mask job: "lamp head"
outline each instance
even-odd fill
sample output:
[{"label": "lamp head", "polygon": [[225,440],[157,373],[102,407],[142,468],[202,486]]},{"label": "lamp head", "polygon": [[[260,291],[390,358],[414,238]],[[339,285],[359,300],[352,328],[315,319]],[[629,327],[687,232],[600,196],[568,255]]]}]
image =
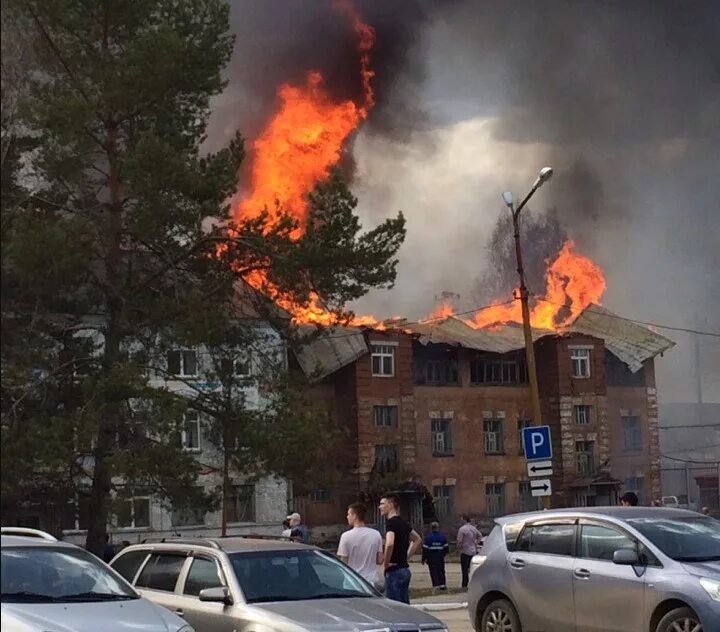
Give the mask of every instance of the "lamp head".
[{"label": "lamp head", "polygon": [[514,202],[512,193],[509,191],[505,191],[502,195],[503,199],[505,203],[508,207],[512,208]]}]

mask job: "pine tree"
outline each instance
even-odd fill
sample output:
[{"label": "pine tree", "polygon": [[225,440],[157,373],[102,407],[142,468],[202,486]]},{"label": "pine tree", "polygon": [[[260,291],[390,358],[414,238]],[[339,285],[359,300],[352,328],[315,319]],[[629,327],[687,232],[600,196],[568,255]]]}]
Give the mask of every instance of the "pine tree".
[{"label": "pine tree", "polygon": [[[232,380],[222,364],[240,349],[263,345],[257,321],[270,322],[284,337],[293,334],[287,317],[254,293],[249,314],[239,277],[260,269],[296,303],[305,304],[316,291],[341,315],[347,300],[394,281],[397,251],[405,234],[402,215],[364,234],[353,212],[356,202],[337,174],[319,187],[313,199],[315,221],[303,239],[291,239],[294,223],[288,218],[271,226],[265,216],[232,227],[232,232],[202,229],[205,217],[227,217],[244,149],[240,135],[216,154],[201,154],[211,98],[225,87],[221,73],[232,51],[227,5],[219,0],[129,0],[80,3],[64,0],[8,0],[3,9],[34,47],[34,67],[29,70],[17,121],[33,148],[24,152],[18,143],[3,161],[2,302],[2,474],[4,503],[16,503],[36,491],[61,504],[87,487],[88,549],[101,553],[107,525],[124,491],[140,487],[177,505],[211,503],[212,499],[195,497],[194,484],[202,464],[180,448],[181,419],[190,408],[213,418],[233,467],[291,474],[306,467],[312,451],[302,449],[324,432],[299,403],[300,393],[283,374],[262,371],[254,380],[273,396],[262,410],[249,410],[243,401],[230,397]],[[169,350],[195,345],[208,350],[220,384],[217,388],[178,395],[166,386]]]}]

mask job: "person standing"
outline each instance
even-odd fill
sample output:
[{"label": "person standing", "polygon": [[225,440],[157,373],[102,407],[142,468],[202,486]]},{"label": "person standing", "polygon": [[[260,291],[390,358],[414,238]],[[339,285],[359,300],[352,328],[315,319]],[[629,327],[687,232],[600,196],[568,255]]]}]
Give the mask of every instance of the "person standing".
[{"label": "person standing", "polygon": [[367,511],[367,507],[360,503],[353,503],[347,508],[347,522],[352,528],[341,535],[337,553],[339,558],[369,582],[375,586],[381,583],[377,567],[383,563],[383,548],[382,537],[377,530],[367,527],[365,523]]},{"label": "person standing", "polygon": [[291,532],[289,537],[294,541],[301,542],[307,544],[309,541],[310,532],[306,525],[303,524],[301,515],[296,512],[287,516],[287,518]]},{"label": "person standing", "polygon": [[472,558],[478,551],[478,544],[482,536],[475,526],[471,522],[471,517],[465,513],[462,517],[464,523],[458,530],[456,542],[456,546],[460,556],[462,579],[462,588],[467,588],[469,581],[469,569]]},{"label": "person standing", "polygon": [[411,577],[408,561],[421,545],[422,540],[418,533],[399,515],[399,498],[393,494],[387,494],[380,499],[379,509],[382,515],[386,517],[386,535],[383,561],[385,576],[385,585],[386,595],[389,599],[409,604],[409,588]]},{"label": "person standing", "polygon": [[442,591],[446,590],[445,558],[449,548],[447,538],[440,530],[438,522],[431,522],[431,531],[425,538],[423,542],[422,557],[422,563],[427,563],[434,592],[438,589]]}]

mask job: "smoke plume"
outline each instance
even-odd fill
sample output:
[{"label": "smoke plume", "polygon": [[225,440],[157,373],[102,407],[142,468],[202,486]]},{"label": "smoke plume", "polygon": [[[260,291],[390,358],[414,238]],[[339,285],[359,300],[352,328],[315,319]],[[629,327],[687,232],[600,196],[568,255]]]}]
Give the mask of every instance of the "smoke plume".
[{"label": "smoke plume", "polygon": [[[357,306],[359,312],[416,317],[429,313],[434,297],[443,291],[458,292],[473,306],[473,297],[500,264],[488,248],[503,207],[499,193],[510,188],[518,197],[526,192],[542,165],[553,165],[556,176],[537,193],[530,206],[537,216],[554,209],[563,230],[605,269],[608,285],[605,306],[637,319],[720,332],[720,162],[717,158],[720,129],[720,4],[641,0],[637,2],[456,0],[451,2],[355,0],[360,16],[376,29],[377,41],[373,56],[377,106],[349,149],[362,218],[368,226],[399,209],[405,211],[409,224],[395,291],[374,293]],[[218,143],[239,127],[251,140],[272,113],[277,88],[282,82],[301,83],[308,70],[320,70],[337,98],[356,97],[360,89],[355,35],[343,15],[333,10],[330,2],[297,0],[234,1],[232,15],[237,42],[226,93],[217,101],[210,141]],[[658,363],[659,390],[665,400],[690,400],[694,395],[692,341],[681,334],[663,331],[680,344]],[[710,338],[702,338],[706,399],[720,401],[720,346]]]}]

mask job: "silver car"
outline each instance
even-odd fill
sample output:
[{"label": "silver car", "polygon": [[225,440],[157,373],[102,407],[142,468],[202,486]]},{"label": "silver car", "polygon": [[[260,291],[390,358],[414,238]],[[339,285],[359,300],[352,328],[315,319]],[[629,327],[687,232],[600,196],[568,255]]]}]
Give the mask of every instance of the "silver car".
[{"label": "silver car", "polygon": [[111,560],[111,565],[149,599],[183,617],[200,632],[414,632],[446,631],[444,624],[425,612],[384,598],[360,576],[333,556],[315,547],[283,541],[231,537],[227,538],[177,540],[129,546]]},{"label": "silver car", "polygon": [[96,632],[110,629],[114,632],[193,632],[192,627],[179,617],[141,597],[127,582],[96,557],[77,546],[55,540],[52,536],[36,531],[18,536],[3,535],[0,539],[1,632]]},{"label": "silver car", "polygon": [[486,632],[720,632],[720,521],[689,511],[678,509],[631,507],[596,508],[555,510],[507,516],[497,520],[481,554],[473,558],[468,597],[469,616],[477,631]]}]

